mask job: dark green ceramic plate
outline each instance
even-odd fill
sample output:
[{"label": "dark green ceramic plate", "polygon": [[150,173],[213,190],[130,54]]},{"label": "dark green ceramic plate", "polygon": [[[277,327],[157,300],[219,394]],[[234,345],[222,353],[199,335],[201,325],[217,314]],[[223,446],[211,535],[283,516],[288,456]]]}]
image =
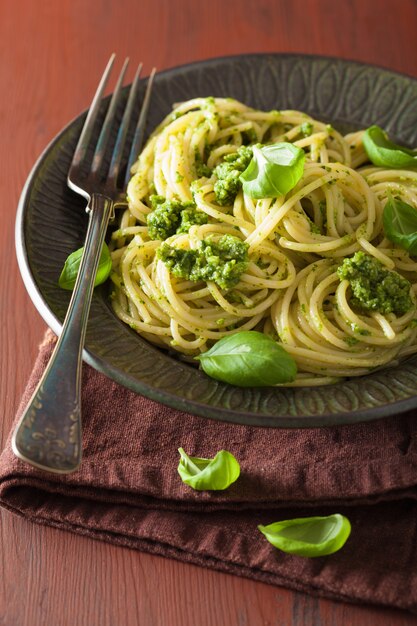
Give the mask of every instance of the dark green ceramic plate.
[{"label": "dark green ceramic plate", "polygon": [[[324,387],[291,389],[276,388],[240,389],[214,381],[198,370],[167,355],[143,340],[113,315],[105,287],[95,290],[86,340],[85,359],[89,364],[130,389],[172,407],[210,418],[245,424],[278,427],[303,427],[355,423],[397,414],[417,406],[417,359],[411,359],[398,366],[363,377]],[[330,122],[343,131],[357,129],[376,123],[387,129],[397,140],[409,145],[417,145],[417,80],[382,69],[348,61],[301,55],[262,54],[215,59],[184,66],[157,74],[148,128],[154,127],[170,110],[172,103],[198,96],[231,96],[260,109],[295,108]],[[87,221],[83,201],[66,187],[66,175],[84,118],[83,114],[67,126],[48,147],[36,164],[24,188],[18,209],[16,235],[18,260],[25,284],[38,311],[55,333],[59,333],[69,300],[69,294],[56,286],[66,255],[83,244]]]}]

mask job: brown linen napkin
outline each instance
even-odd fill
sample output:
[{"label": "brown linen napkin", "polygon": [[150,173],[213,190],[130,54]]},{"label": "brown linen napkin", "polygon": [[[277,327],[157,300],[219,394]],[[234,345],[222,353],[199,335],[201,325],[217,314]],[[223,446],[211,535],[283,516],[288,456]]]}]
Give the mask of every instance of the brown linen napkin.
[{"label": "brown linen napkin", "polygon": [[[110,542],[313,594],[338,600],[398,607],[417,612],[417,424],[413,412],[367,424],[317,429],[271,429],[220,423],[176,411],[139,396],[111,381],[86,365],[83,374],[84,455],[81,470],[68,476],[48,474],[24,464],[13,455],[9,441],[0,459],[0,505],[39,524],[46,524]],[[307,515],[324,515],[337,512],[347,515],[353,524],[351,536],[342,550],[331,556],[309,559],[285,554],[272,547],[257,530],[257,525]],[[223,448],[232,452],[241,464],[241,477],[225,492],[196,492],[183,484],[177,472],[179,446],[194,456],[210,457]],[[26,404],[50,356],[56,338],[48,331],[23,398],[21,408]]]}]

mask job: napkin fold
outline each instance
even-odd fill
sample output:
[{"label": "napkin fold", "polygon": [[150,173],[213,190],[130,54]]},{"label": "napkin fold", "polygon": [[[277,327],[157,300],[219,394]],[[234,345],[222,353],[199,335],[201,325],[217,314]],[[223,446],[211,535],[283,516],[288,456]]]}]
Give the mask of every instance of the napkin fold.
[{"label": "napkin fold", "polygon": [[[88,366],[83,367],[83,461],[79,472],[63,476],[45,473],[21,462],[12,452],[9,440],[0,458],[0,505],[34,522],[56,527],[113,543],[333,599],[401,608],[417,612],[417,412],[411,412],[370,423],[312,429],[275,429],[243,426],[212,421],[168,408],[129,391]],[[298,517],[336,513],[345,514],[351,520],[352,532],[345,546],[333,555],[311,559],[285,554],[271,546],[259,531],[257,525]],[[229,489],[219,492],[197,492],[182,483],[177,471],[179,446],[192,456],[212,457],[222,448],[235,454],[241,466],[241,476]],[[31,395],[48,361],[56,340],[49,330],[42,345],[16,417],[16,421]]]}]

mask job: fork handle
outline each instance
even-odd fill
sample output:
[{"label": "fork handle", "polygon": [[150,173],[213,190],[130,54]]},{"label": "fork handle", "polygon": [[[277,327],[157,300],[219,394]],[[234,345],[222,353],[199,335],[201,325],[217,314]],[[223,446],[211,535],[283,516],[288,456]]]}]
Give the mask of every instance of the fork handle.
[{"label": "fork handle", "polygon": [[85,244],[78,275],[60,336],[47,367],[13,434],[12,447],[15,454],[24,461],[46,471],[63,474],[75,471],[80,465],[82,452],[81,415],[81,381],[82,355],[89,312],[94,286],[94,282],[108,223],[113,211],[113,202],[109,197],[99,194],[92,194],[87,210],[90,214]]}]

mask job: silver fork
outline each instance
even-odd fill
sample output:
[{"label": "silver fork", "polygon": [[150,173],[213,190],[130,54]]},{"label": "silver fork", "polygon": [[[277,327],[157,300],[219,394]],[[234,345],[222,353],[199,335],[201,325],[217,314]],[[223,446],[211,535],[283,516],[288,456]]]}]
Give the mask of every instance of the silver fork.
[{"label": "silver fork", "polygon": [[123,79],[129,62],[126,58],[113,92],[90,165],[88,166],[94,132],[105,88],[109,78],[115,58],[113,53],[107,65],[92,102],[70,165],[67,182],[70,188],[87,199],[88,203],[89,222],[78,276],[59,339],[46,369],[13,434],[12,447],[15,454],[24,461],[46,471],[63,474],[75,471],[81,463],[82,446],[81,409],[81,375],[83,346],[96,273],[108,223],[114,216],[114,207],[121,198],[130,176],[130,169],[138,154],[143,141],[144,131],[155,70],[150,74],[135,131],[131,143],[124,182],[120,183],[121,168],[130,124],[133,118],[140,83],[141,63],[138,68],[129,93],[108,166],[111,136],[117,128],[116,115],[121,103]]}]

